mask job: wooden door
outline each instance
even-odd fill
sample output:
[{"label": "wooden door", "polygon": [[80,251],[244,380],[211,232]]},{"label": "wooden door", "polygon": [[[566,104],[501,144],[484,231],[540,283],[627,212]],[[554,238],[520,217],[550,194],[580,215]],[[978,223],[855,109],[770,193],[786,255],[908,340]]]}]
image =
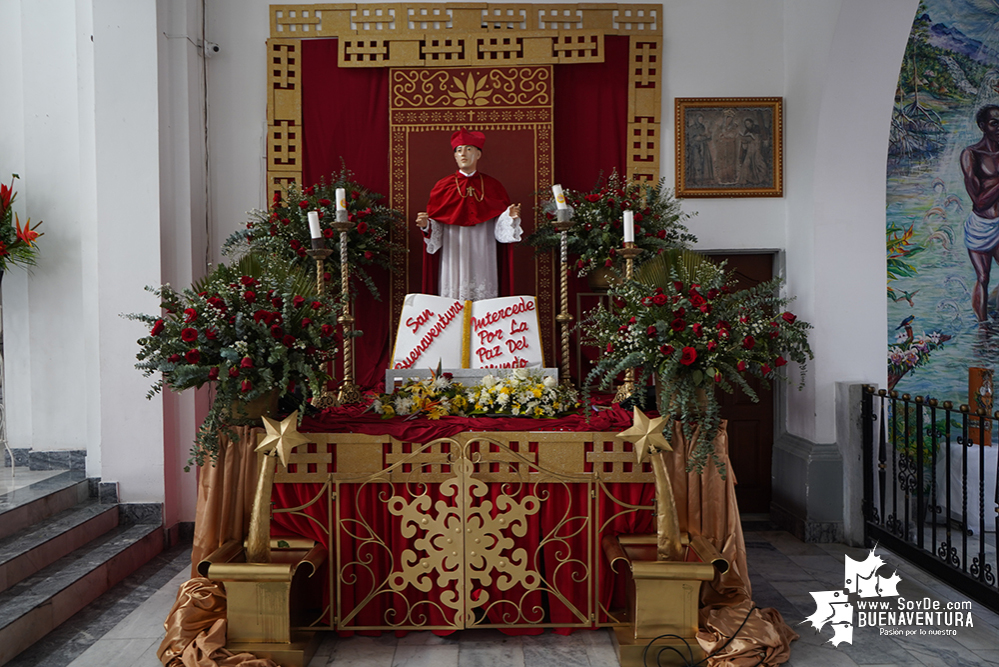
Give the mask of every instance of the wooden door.
[{"label": "wooden door", "polygon": [[[763,389],[756,378],[750,378],[749,383],[757,394],[760,402],[754,402],[740,389],[734,394],[728,394],[722,391],[718,392],[722,418],[728,420],[728,430],[730,457],[737,481],[736,494],[741,514],[769,514],[771,498],[771,466],[774,435],[774,401],[773,388]],[[750,288],[773,277],[774,254],[721,254],[709,253],[714,261],[726,260],[728,269],[735,271],[737,289]]]}]

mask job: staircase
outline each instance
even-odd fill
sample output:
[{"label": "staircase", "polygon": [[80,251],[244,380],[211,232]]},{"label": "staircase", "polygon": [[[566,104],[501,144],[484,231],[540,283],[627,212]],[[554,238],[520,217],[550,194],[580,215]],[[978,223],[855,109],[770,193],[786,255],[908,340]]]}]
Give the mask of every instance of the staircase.
[{"label": "staircase", "polygon": [[96,488],[81,471],[67,471],[0,496],[0,666],[7,663],[110,588],[161,552],[164,545],[164,533],[161,523],[131,523],[122,521],[119,504],[101,504],[91,490]]}]

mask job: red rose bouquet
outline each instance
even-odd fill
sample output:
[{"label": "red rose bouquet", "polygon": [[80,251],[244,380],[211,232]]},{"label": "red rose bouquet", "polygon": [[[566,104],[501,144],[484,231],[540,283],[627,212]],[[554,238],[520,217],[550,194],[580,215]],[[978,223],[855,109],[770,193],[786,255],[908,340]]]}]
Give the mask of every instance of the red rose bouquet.
[{"label": "red rose bouquet", "polygon": [[145,323],[149,328],[148,335],[139,339],[138,368],[147,376],[159,374],[148,395],[149,399],[165,387],[179,391],[208,384],[214,388],[214,402],[195,440],[191,461],[202,466],[206,458],[214,462],[218,454],[218,432],[233,422],[230,408],[274,393],[291,396],[302,407],[328,379],[323,361],[337,352],[334,335],[339,306],[333,298],[317,295],[314,272],[286,264],[282,259],[246,255],[236,266],[219,265],[211,274],[189,288],[177,291],[168,284],[158,288],[146,288],[161,299],[162,315],[129,314],[124,317]]},{"label": "red rose bouquet", "polygon": [[[669,248],[686,247],[697,239],[689,233],[683,222],[691,216],[681,212],[680,203],[662,181],[656,184],[623,181],[615,170],[606,181],[589,192],[567,189],[563,191],[567,202],[573,211],[572,218],[575,222],[568,232],[568,252],[576,258],[573,265],[578,276],[584,276],[594,269],[614,266],[617,259],[615,251],[623,245],[622,217],[625,209],[634,211],[636,246],[646,251],[636,261],[641,264]],[[536,230],[525,239],[539,251],[560,248],[560,234],[552,224],[539,224]],[[546,220],[550,222],[555,219],[555,204],[549,200],[544,206]]]},{"label": "red rose bouquet", "polygon": [[12,178],[10,186],[0,183],[0,272],[7,270],[10,266],[35,266],[38,247],[35,240],[44,234],[36,231],[41,221],[32,226],[29,218],[22,227],[18,215],[13,212],[13,204],[16,198],[16,192],[13,188],[13,178],[19,178],[15,173]]},{"label": "red rose bouquet", "polygon": [[[688,468],[700,471],[713,453],[712,444],[721,422],[715,392],[716,388],[731,393],[738,386],[754,401],[758,399],[745,377],[756,376],[765,382],[782,376],[789,361],[800,365],[802,382],[807,362],[812,356],[806,335],[811,326],[787,310],[789,299],[779,296],[780,278],[735,293],[731,278],[723,267],[694,252],[672,250],[651,260],[638,273],[637,278],[610,289],[614,309],[599,308],[589,313],[582,325],[588,343],[598,345],[604,352],[585,382],[587,393],[595,386],[606,388],[624,370],[637,367],[637,386],[643,386],[649,374],[655,373],[659,386],[659,412],[676,416],[682,423],[685,437],[694,437],[695,426],[700,426]],[[667,427],[663,435],[669,439],[673,430]]]},{"label": "red rose bouquet", "polygon": [[327,247],[334,251],[325,262],[331,290],[340,292],[340,256],[338,251],[339,235],[331,226],[336,214],[336,189],[345,189],[348,219],[353,225],[348,234],[348,256],[352,274],[363,281],[372,295],[379,299],[379,293],[367,269],[373,266],[391,269],[391,252],[405,251],[404,246],[390,240],[390,231],[393,224],[403,222],[400,212],[378,204],[383,195],[372,192],[355,182],[350,171],[344,168],[329,183],[321,182],[304,188],[294,183],[288,187],[283,197],[276,197],[267,211],[253,210],[245,228],[233,233],[223,244],[222,251],[225,256],[240,256],[249,252],[261,255],[275,255],[290,263],[314,268],[315,264],[306,254],[312,245],[307,212],[318,211]]}]

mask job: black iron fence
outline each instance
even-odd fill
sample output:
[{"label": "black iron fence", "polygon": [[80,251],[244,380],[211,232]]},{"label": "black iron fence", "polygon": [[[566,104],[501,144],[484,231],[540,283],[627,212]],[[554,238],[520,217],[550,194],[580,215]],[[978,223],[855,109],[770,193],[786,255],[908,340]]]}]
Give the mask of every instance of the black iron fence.
[{"label": "black iron fence", "polygon": [[999,413],[991,415],[985,410],[881,390],[869,385],[862,394],[865,536],[869,544],[879,542],[995,611],[999,611],[996,523],[999,516],[999,446],[997,424]]}]

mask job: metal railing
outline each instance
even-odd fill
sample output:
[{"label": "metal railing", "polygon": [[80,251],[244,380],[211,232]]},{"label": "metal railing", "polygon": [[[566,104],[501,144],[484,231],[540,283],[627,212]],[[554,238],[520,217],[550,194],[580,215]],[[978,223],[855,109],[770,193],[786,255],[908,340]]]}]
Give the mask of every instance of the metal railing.
[{"label": "metal railing", "polygon": [[999,414],[991,415],[985,410],[972,410],[969,406],[866,387],[862,398],[865,538],[869,545],[878,542],[985,605],[999,612],[996,522],[999,517],[999,441],[990,444]]}]

